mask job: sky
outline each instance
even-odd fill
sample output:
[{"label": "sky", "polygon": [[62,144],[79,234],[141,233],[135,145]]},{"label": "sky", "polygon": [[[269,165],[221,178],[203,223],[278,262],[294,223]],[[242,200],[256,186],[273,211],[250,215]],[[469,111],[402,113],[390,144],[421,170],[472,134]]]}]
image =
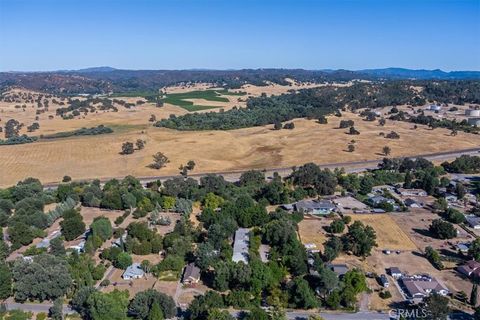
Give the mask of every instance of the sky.
[{"label": "sky", "polygon": [[220,69],[265,68],[344,69],[355,70],[373,68],[398,67],[418,69],[467,70],[480,70],[480,0],[222,0],[0,0],[0,71],[49,71],[104,66],[126,69],[188,69],[197,68]]}]

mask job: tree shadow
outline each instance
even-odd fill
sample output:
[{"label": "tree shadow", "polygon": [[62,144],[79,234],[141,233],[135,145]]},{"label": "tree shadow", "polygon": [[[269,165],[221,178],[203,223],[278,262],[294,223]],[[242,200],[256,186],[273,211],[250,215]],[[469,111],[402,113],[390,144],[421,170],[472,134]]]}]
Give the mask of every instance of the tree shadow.
[{"label": "tree shadow", "polygon": [[423,236],[426,236],[431,238],[435,238],[431,232],[427,229],[412,228],[413,231]]}]

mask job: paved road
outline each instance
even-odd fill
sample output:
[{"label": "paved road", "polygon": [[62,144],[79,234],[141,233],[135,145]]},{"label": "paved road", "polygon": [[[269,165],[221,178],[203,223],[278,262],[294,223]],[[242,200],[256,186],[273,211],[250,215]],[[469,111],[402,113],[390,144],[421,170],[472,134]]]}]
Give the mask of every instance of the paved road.
[{"label": "paved road", "polygon": [[[331,169],[338,168],[345,168],[346,172],[360,172],[377,168],[382,161],[382,159],[377,159],[375,160],[368,160],[319,164],[319,168],[327,168]],[[463,155],[479,155],[480,147],[473,148],[426,154],[421,154],[406,156],[413,159],[421,157],[431,161],[443,161],[453,159]],[[190,174],[189,176],[195,179],[199,179],[209,174],[222,175],[228,181],[234,182],[238,180],[241,174],[249,170],[238,170],[236,171],[225,171]],[[274,171],[283,176],[289,175],[292,171],[292,167],[280,167],[278,168],[256,168],[256,170],[263,170],[267,177],[273,175]],[[143,185],[149,182],[157,180],[164,181],[175,177],[179,177],[181,175],[165,175],[161,176],[149,176],[137,177]],[[48,183],[44,184],[45,188],[55,189],[61,183]],[[110,177],[98,179],[103,183],[114,178],[119,179],[123,179],[123,177]]]},{"label": "paved road", "polygon": [[[287,318],[291,320],[306,320],[311,315],[319,315],[326,320],[387,320],[391,319],[388,313],[370,312],[371,311],[352,313],[340,313],[320,312],[294,311],[286,312]],[[235,311],[230,313],[237,318],[241,313],[241,311]]]},{"label": "paved road", "polygon": [[[54,305],[51,303],[22,303],[8,302],[4,304],[6,305],[7,310],[20,310],[28,312],[28,311],[38,313],[43,312],[48,313],[50,308]],[[71,314],[75,312],[68,305],[64,305],[63,310],[64,314]]]}]

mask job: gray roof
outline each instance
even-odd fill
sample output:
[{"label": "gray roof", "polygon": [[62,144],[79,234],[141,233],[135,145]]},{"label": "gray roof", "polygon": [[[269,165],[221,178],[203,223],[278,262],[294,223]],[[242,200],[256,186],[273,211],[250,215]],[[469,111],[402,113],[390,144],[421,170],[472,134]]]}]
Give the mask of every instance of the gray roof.
[{"label": "gray roof", "polygon": [[409,296],[413,298],[417,297],[421,297],[428,296],[432,291],[437,293],[443,290],[448,292],[448,289],[441,282],[436,279],[432,277],[433,278],[425,278],[419,279],[407,278],[401,279],[406,289]]},{"label": "gray roof", "polygon": [[480,217],[473,215],[467,215],[466,217],[466,221],[467,221],[469,225],[473,227],[477,225],[480,225]]},{"label": "gray roof", "polygon": [[241,261],[247,264],[248,262],[249,240],[249,230],[245,228],[240,228],[235,232],[235,236],[233,248],[233,252],[232,261],[235,262],[239,262]]},{"label": "gray roof", "polygon": [[200,279],[200,269],[193,263],[189,263],[185,268],[184,276],[183,277],[183,281],[184,281],[189,278],[196,279]]},{"label": "gray roof", "polygon": [[401,274],[401,272],[399,268],[397,267],[391,267],[390,266],[389,271],[391,275],[396,274]]},{"label": "gray roof", "polygon": [[347,265],[343,264],[329,264],[328,267],[339,276],[341,276],[345,275],[348,271],[349,270]]},{"label": "gray roof", "polygon": [[383,196],[378,195],[376,196],[371,197],[368,199],[374,203],[378,203],[387,202],[391,203],[395,201],[392,199],[387,198]]},{"label": "gray roof", "polygon": [[331,210],[335,209],[335,205],[332,202],[328,201],[308,200],[302,200],[294,204],[297,211],[304,210],[302,211],[319,210]]},{"label": "gray roof", "polygon": [[142,277],[144,274],[144,272],[141,267],[140,263],[134,263],[128,267],[125,271],[122,276],[123,278],[128,277],[132,278],[133,277]]}]

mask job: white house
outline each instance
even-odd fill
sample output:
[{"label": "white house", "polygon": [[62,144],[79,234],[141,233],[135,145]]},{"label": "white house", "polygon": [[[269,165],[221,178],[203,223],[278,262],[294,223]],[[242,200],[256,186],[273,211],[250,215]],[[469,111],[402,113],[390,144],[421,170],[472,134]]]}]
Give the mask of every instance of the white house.
[{"label": "white house", "polygon": [[138,279],[144,277],[144,273],[145,274],[141,267],[140,263],[134,263],[128,267],[125,271],[122,276],[123,279],[126,280]]}]

